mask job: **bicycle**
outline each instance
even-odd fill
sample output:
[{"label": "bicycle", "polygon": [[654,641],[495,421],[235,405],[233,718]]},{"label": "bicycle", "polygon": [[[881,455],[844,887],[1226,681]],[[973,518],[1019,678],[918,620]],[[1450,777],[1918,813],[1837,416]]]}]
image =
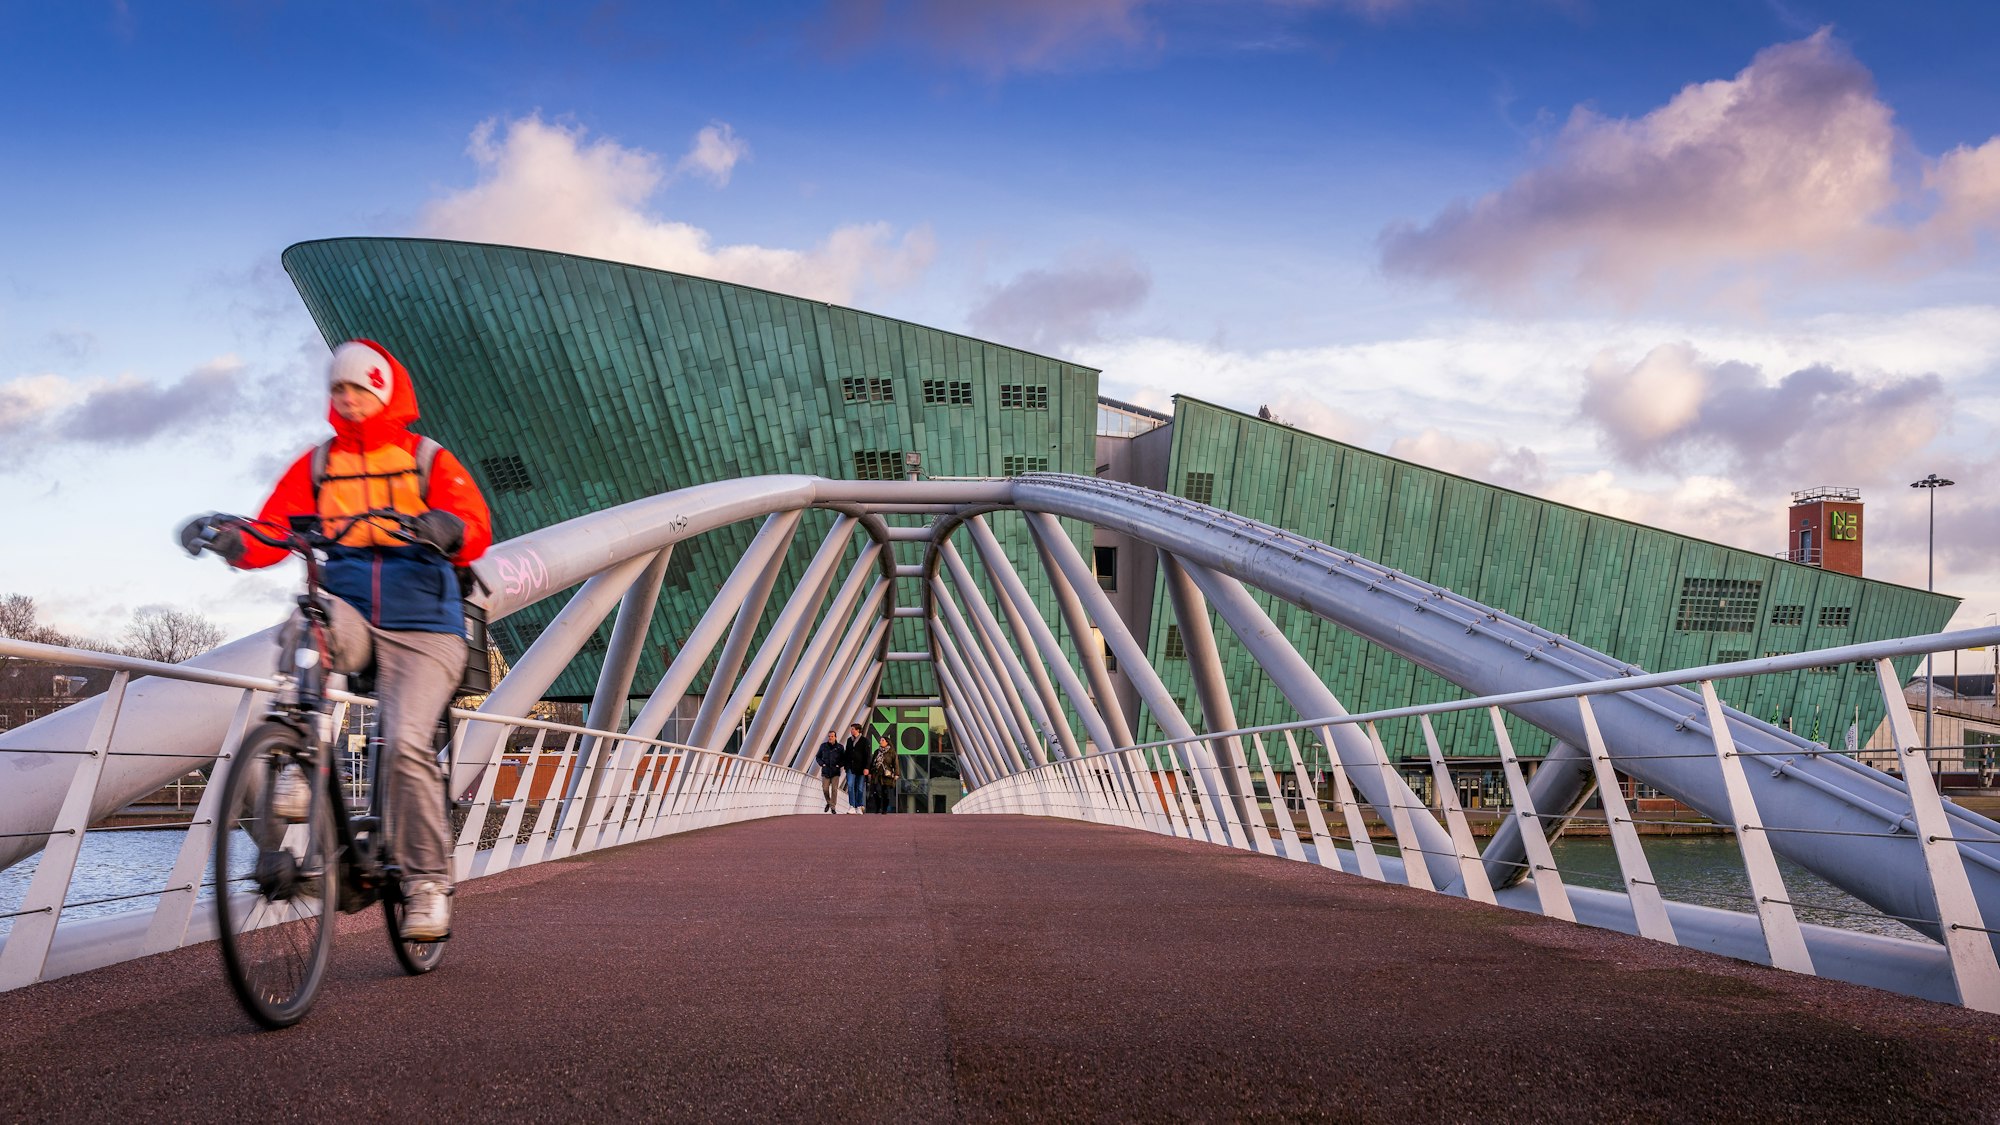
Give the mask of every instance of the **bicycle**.
[{"label": "bicycle", "polygon": [[[365,814],[353,817],[341,792],[342,771],[335,768],[333,707],[327,693],[332,666],[329,642],[330,615],[317,551],[342,537],[322,534],[320,517],[294,517],[282,536],[242,517],[217,516],[214,522],[301,557],[306,565],[305,589],[296,598],[302,627],[296,645],[281,657],[277,678],[285,685],[266,717],[242,739],[222,791],[215,832],[216,918],[226,975],[239,1004],[260,1025],[274,1030],[296,1024],[316,1001],[330,958],[336,913],[356,913],[380,901],[392,950],[406,974],[419,975],[433,971],[444,958],[443,940],[405,940],[401,924],[406,905],[400,868],[383,818],[383,787],[376,784],[382,747],[380,738],[370,738],[365,762],[370,796]],[[341,535],[362,519],[391,523],[395,537],[419,543],[406,516],[386,508],[362,513],[341,526]],[[450,807],[448,787],[440,784],[440,800]]]}]

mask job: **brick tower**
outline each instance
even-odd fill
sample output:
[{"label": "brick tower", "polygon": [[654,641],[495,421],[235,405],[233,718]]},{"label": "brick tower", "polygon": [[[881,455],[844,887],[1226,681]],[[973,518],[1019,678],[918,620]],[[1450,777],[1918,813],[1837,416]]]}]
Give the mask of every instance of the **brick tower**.
[{"label": "brick tower", "polygon": [[1863,569],[1862,505],[1858,489],[1822,486],[1793,493],[1788,519],[1788,558],[1793,561],[1859,577]]}]

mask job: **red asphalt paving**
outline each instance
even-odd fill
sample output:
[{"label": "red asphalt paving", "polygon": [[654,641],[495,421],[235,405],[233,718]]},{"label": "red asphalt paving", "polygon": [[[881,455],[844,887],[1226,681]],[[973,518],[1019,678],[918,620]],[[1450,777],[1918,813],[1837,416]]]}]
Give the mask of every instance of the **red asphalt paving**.
[{"label": "red asphalt paving", "polygon": [[326,992],[300,1027],[261,1033],[234,1007],[211,944],[0,995],[0,1122],[58,1120],[658,1120],[999,1121],[1016,1120],[1667,1121],[2000,1120],[2000,1018],[1326,872],[1316,867],[1112,828],[1019,816],[787,817],[706,830],[512,872],[461,887],[451,954],[436,974],[408,979],[395,967],[375,913],[344,919]]}]

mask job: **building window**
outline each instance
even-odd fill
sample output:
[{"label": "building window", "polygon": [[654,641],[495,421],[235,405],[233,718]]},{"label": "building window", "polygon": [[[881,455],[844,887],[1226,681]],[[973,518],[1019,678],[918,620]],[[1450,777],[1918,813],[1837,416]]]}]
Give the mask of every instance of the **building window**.
[{"label": "building window", "polygon": [[1829,628],[1845,628],[1850,626],[1852,618],[1852,607],[1844,606],[1825,606],[1820,609],[1818,617],[1818,626]]},{"label": "building window", "polygon": [[894,386],[892,380],[884,378],[855,377],[857,378],[843,378],[841,382],[843,398],[848,403],[867,402],[894,402]]},{"label": "building window", "polygon": [[1863,659],[1853,662],[1853,670],[1858,674],[1874,674],[1876,670],[1876,662],[1871,659]]},{"label": "building window", "polygon": [[1814,674],[1830,674],[1839,672],[1841,669],[1841,665],[1825,665],[1811,666],[1808,671]]},{"label": "building window", "polygon": [[1102,640],[1100,635],[1100,642],[1102,649],[1105,667],[1107,672],[1118,672],[1118,664],[1116,656],[1108,642]]},{"label": "building window", "polygon": [[0,730],[5,730],[10,729],[11,720],[9,714],[5,713],[0,713]]},{"label": "building window", "polygon": [[1117,591],[1117,560],[1118,552],[1116,547],[1098,546],[1094,548],[1094,569],[1098,584],[1104,590],[1113,592]]},{"label": "building window", "polygon": [[1048,387],[1040,385],[1003,384],[1000,389],[1000,404],[1003,409],[1047,410],[1049,401]]},{"label": "building window", "polygon": [[924,380],[923,385],[924,404],[931,405],[961,406],[973,404],[972,383],[965,381]]},{"label": "building window", "polygon": [[84,691],[88,682],[85,676],[55,675],[52,679],[52,695],[57,698],[69,698],[75,696]]},{"label": "building window", "polygon": [[1187,656],[1182,635],[1178,625],[1171,624],[1167,626],[1163,651],[1164,658],[1170,660],[1184,660]]},{"label": "building window", "polygon": [[1183,492],[1186,498],[1198,503],[1207,504],[1213,503],[1214,494],[1215,474],[1211,472],[1189,472],[1184,475]]},{"label": "building window", "polygon": [[492,490],[500,493],[523,492],[532,490],[534,483],[521,457],[512,454],[485,458],[479,464]]},{"label": "building window", "polygon": [[1770,621],[1773,626],[1798,626],[1803,624],[1805,611],[1805,605],[1774,605]]},{"label": "building window", "polygon": [[1747,650],[1732,650],[1718,650],[1715,655],[1715,662],[1720,663],[1729,663],[1748,660],[1751,653]]},{"label": "building window", "polygon": [[856,480],[901,480],[904,475],[904,452],[899,450],[858,450],[852,455]]},{"label": "building window", "polygon": [[1049,460],[1046,456],[1036,457],[1008,455],[1003,458],[1003,475],[1010,477],[1032,472],[1049,472]]},{"label": "building window", "polygon": [[1684,578],[1675,626],[1678,630],[1734,633],[1754,631],[1762,583],[1757,581],[1702,578]]}]

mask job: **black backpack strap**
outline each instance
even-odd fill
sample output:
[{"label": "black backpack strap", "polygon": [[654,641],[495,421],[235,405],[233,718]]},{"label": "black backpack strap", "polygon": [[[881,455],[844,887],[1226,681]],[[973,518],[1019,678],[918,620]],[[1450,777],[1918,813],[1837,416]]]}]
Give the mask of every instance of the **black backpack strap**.
[{"label": "black backpack strap", "polygon": [[327,466],[332,444],[332,438],[313,447],[310,456],[310,474],[312,493],[316,510],[321,489],[327,478]]}]

